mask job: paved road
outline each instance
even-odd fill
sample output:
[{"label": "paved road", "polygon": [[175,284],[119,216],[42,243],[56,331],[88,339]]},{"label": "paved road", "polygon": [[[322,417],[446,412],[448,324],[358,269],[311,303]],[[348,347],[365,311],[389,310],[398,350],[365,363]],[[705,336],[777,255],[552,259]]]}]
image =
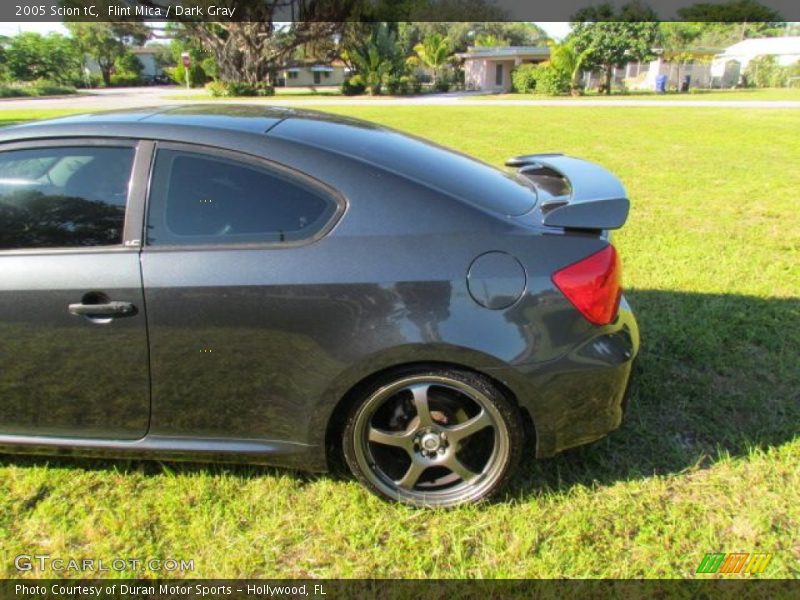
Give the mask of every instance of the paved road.
[{"label": "paved road", "polygon": [[[417,105],[444,106],[521,106],[618,107],[660,107],[664,108],[683,107],[800,109],[800,101],[728,100],[707,100],[697,99],[675,100],[641,99],[600,99],[492,100],[474,92],[427,95],[415,97],[387,98],[327,96],[287,97],[279,95],[262,100],[253,98],[228,100],[223,102],[240,103],[264,102],[271,104],[300,106],[375,105],[394,106]],[[88,112],[93,111],[144,106],[151,106],[205,101],[202,90],[187,91],[173,85],[135,88],[117,88],[94,90],[90,93],[68,97],[11,99],[0,100],[0,109],[60,109],[79,108]],[[182,99],[175,99],[178,94]]]}]

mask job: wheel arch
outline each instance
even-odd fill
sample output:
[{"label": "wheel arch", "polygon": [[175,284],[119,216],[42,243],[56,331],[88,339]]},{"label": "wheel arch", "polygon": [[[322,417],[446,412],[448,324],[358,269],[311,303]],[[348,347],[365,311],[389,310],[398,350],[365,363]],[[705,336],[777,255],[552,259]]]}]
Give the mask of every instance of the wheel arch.
[{"label": "wheel arch", "polygon": [[379,381],[390,377],[436,369],[452,369],[471,372],[486,378],[518,408],[525,427],[526,445],[531,444],[535,447],[535,428],[530,413],[519,401],[514,391],[487,371],[458,362],[443,360],[417,360],[389,365],[368,374],[353,384],[341,395],[328,416],[325,426],[324,444],[325,460],[329,471],[340,472],[344,469],[342,438],[347,416],[354,405]]}]

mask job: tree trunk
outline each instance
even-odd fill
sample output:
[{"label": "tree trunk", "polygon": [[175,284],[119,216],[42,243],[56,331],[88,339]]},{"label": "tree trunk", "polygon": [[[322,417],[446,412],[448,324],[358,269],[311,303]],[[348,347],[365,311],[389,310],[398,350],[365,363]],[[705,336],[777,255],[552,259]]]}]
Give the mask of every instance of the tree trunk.
[{"label": "tree trunk", "polygon": [[111,73],[114,65],[106,65],[100,64],[99,67],[101,71],[101,75],[105,86],[108,87],[111,85]]},{"label": "tree trunk", "polygon": [[612,65],[606,67],[605,74],[605,94],[611,95],[611,89],[613,76],[614,66]]}]

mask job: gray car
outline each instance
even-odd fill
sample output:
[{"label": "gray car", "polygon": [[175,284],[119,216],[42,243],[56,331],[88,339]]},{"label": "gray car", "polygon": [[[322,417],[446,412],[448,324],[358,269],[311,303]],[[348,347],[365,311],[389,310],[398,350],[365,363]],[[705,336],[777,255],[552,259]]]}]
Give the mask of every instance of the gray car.
[{"label": "gray car", "polygon": [[639,346],[638,328],[621,290],[619,261],[608,232],[625,224],[629,202],[619,181],[599,166],[568,156],[533,154],[509,159],[505,171],[421,140],[367,122],[315,112],[258,106],[196,105],[73,116],[3,129],[0,139],[0,451],[257,462],[321,472],[343,462],[362,483],[382,497],[415,505],[446,506],[488,498],[508,480],[526,451],[543,458],[603,436],[620,425],[633,361]]}]

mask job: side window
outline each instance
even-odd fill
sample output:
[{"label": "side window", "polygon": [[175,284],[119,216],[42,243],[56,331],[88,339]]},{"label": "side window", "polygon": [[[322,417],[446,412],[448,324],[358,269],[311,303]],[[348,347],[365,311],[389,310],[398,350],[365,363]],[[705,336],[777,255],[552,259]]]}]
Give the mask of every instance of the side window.
[{"label": "side window", "polygon": [[231,244],[241,243],[288,242],[311,238],[326,226],[338,208],[335,200],[316,187],[288,174],[249,163],[187,151],[162,149],[157,152],[151,186],[147,230],[147,244],[152,245]]},{"label": "side window", "polygon": [[134,148],[90,146],[86,147],[57,147],[0,152],[0,250],[13,249],[104,246],[122,244],[126,202],[134,153]]}]

